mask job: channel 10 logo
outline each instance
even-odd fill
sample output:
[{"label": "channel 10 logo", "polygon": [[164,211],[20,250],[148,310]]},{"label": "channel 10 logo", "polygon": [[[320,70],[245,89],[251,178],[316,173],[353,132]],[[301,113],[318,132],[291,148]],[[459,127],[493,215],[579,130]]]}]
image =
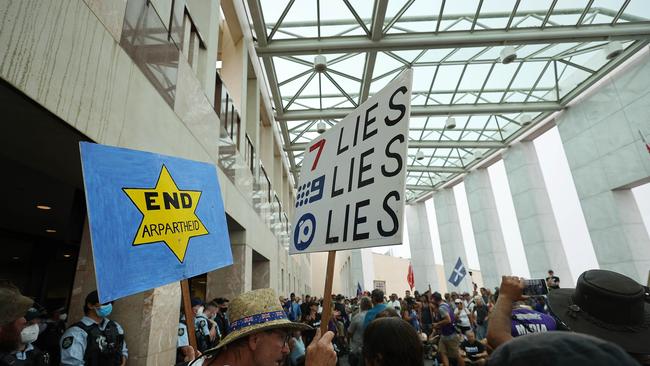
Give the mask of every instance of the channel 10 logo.
[{"label": "channel 10 logo", "polygon": [[295,246],[297,250],[302,251],[308,248],[312,242],[314,238],[316,230],[316,220],[313,214],[309,213],[304,213],[300,218],[294,230],[293,237]]}]

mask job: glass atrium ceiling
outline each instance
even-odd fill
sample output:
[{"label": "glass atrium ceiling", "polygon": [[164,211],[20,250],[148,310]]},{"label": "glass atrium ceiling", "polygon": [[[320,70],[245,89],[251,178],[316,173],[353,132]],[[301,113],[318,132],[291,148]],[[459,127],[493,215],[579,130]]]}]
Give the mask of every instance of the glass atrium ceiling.
[{"label": "glass atrium ceiling", "polygon": [[[414,78],[410,128],[407,198],[412,201],[439,187],[505,147],[523,133],[553,113],[562,110],[574,98],[626,59],[647,45],[650,38],[650,2],[645,0],[330,0],[246,0],[258,54],[264,67],[285,149],[296,182],[306,144],[319,135],[318,128],[323,122],[330,127],[406,68],[413,67]],[[314,70],[314,60],[317,55],[325,56],[327,64],[323,71]],[[504,63],[501,53],[510,50],[517,54],[511,62]]]}]

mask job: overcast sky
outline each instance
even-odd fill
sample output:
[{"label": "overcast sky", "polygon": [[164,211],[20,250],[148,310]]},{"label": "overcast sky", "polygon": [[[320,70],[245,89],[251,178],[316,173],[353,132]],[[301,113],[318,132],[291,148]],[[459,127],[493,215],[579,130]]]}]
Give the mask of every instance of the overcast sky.
[{"label": "overcast sky", "polygon": [[[572,276],[576,278],[586,269],[599,268],[567,161],[557,128],[553,128],[534,141],[552,206]],[[525,277],[530,276],[517,223],[504,165],[501,160],[488,168],[507,251],[513,274]],[[454,187],[462,233],[470,269],[480,269],[471,223],[464,184],[460,183]],[[632,190],[643,217],[646,229],[650,227],[650,183]],[[426,202],[436,263],[443,264],[433,202],[431,198]],[[404,245],[391,247],[394,256],[411,257],[408,241],[408,230],[404,230]],[[373,248],[377,253],[385,253],[389,247]]]}]

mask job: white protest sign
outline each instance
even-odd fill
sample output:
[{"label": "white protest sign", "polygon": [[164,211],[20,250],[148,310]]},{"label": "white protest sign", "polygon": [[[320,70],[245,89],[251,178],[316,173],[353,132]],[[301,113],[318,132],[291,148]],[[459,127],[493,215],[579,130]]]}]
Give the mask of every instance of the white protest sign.
[{"label": "white protest sign", "polygon": [[297,192],[291,249],[290,254],[328,251],[401,244],[402,238],[405,178],[406,174],[408,133],[412,82],[412,70],[405,71],[383,89],[358,107],[335,126],[312,141],[305,150]]}]

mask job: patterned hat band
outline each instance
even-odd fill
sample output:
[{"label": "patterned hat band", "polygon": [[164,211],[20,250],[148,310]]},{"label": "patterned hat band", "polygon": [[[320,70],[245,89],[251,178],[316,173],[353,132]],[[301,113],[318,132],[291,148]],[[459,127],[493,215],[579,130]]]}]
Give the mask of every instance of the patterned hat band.
[{"label": "patterned hat band", "polygon": [[247,327],[254,325],[263,324],[270,321],[278,320],[287,319],[285,312],[281,310],[278,311],[268,312],[254,315],[247,317],[239,319],[231,323],[229,329],[230,332],[236,331],[241,329]]}]

